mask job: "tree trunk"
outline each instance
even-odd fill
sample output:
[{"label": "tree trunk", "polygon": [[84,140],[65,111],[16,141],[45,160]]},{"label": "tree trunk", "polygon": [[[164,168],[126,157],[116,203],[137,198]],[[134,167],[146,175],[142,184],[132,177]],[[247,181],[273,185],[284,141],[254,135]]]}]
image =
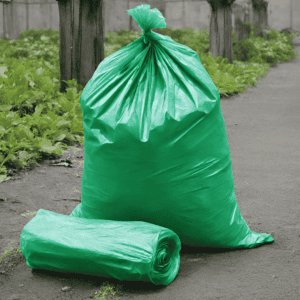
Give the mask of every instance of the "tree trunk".
[{"label": "tree trunk", "polygon": [[270,28],[268,24],[268,10],[267,12],[268,4],[268,0],[252,0],[253,14],[253,19],[252,24],[255,28],[255,36],[261,36],[261,37],[265,36],[265,30],[269,30]]},{"label": "tree trunk", "polygon": [[209,38],[209,50],[215,58],[218,56],[225,58],[227,58],[229,63],[233,63],[233,56],[232,33],[232,12],[231,5],[233,1],[228,5],[214,5],[210,2],[212,9],[210,21]]},{"label": "tree trunk", "polygon": [[57,0],[59,8],[60,28],[59,27],[60,37],[60,50],[59,54],[60,62],[60,71],[61,79],[60,92],[64,93],[66,91],[67,85],[63,80],[67,81],[69,80],[76,79],[78,83],[85,87],[100,63],[104,58],[104,43],[105,39],[103,11],[103,0]]},{"label": "tree trunk", "polygon": [[244,23],[248,23],[250,22],[249,9],[249,5],[246,3],[241,4],[239,3],[234,3],[232,7],[234,13],[235,19],[234,17],[235,36],[237,41],[241,41],[249,37],[251,31],[251,27],[250,25],[242,24]]}]

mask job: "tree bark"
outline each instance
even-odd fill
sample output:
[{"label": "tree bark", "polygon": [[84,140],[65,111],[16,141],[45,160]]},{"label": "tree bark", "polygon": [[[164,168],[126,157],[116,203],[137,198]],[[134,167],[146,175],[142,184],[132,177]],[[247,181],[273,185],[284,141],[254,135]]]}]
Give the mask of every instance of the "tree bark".
[{"label": "tree bark", "polygon": [[229,63],[233,63],[233,59],[232,30],[232,10],[231,5],[236,0],[207,0],[211,6],[212,9],[210,21],[209,38],[209,50],[212,54],[213,57],[222,56],[220,57],[227,58]]},{"label": "tree bark", "polygon": [[268,24],[268,10],[267,12],[268,4],[268,0],[252,0],[253,15],[253,19],[252,24],[255,28],[255,36],[261,36],[261,37],[265,36],[265,30],[269,30],[270,28]]},{"label": "tree bark", "polygon": [[60,37],[60,50],[59,54],[60,62],[60,71],[61,79],[60,92],[64,93],[66,91],[67,85],[63,80],[67,81],[75,78],[84,88],[93,75],[98,66],[104,58],[104,43],[105,39],[103,11],[103,0],[57,0],[59,8],[60,28],[59,27]]},{"label": "tree bark", "polygon": [[251,32],[251,26],[242,23],[249,23],[250,21],[249,10],[249,6],[248,4],[244,4],[234,3],[232,7],[234,13],[235,19],[234,24],[235,22],[234,28],[235,26],[235,36],[237,41],[241,41],[247,38],[249,38],[249,36]]}]

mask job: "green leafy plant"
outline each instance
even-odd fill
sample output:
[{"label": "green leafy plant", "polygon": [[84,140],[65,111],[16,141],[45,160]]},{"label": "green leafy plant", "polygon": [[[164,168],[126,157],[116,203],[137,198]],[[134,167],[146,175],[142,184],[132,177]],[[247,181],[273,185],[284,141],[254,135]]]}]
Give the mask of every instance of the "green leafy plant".
[{"label": "green leafy plant", "polygon": [[154,31],[160,34],[164,35],[169,36],[176,42],[187,46],[198,53],[199,53],[203,54],[207,52],[209,47],[209,29],[207,28],[206,27],[200,30],[196,30],[192,28],[188,27],[188,28],[179,29],[165,28],[161,28],[153,30]]},{"label": "green leafy plant", "polygon": [[[209,45],[209,32],[208,28],[204,28],[200,30],[196,30],[192,28],[177,29],[165,28],[161,28],[157,29],[152,29],[152,31],[158,33],[162,35],[170,36],[175,42],[187,45],[193,50],[203,53],[207,52]],[[106,41],[105,50],[105,57],[106,57],[131,43],[142,35],[142,33],[137,31],[120,30],[120,31],[106,33],[105,43]]]},{"label": "green leafy plant", "polygon": [[241,93],[247,90],[248,85],[256,86],[257,82],[260,77],[265,77],[268,71],[268,64],[263,64],[244,62],[234,61],[232,65],[228,63],[228,59],[219,57],[215,58],[212,57],[211,53],[207,53],[207,54],[199,56],[202,63],[206,70],[209,74],[214,83],[219,90],[220,95],[227,97],[236,93]]},{"label": "green leafy plant", "polygon": [[[0,183],[11,178],[12,173],[36,164],[47,158],[55,158],[65,152],[69,146],[77,142],[84,146],[83,118],[79,99],[84,88],[74,79],[66,82],[68,86],[66,93],[60,93],[59,48],[59,32],[54,30],[31,30],[21,32],[21,36],[18,40],[0,39]],[[190,28],[179,29],[163,28],[152,30],[160,34],[169,36],[175,41],[189,47],[198,53],[200,60],[212,79],[222,97],[244,92],[250,85],[255,86],[259,80],[267,74],[269,67],[279,62],[288,61],[297,56],[290,39],[298,34],[288,34],[280,33],[272,29],[266,32],[266,38],[254,37],[254,28],[251,24],[252,28],[250,38],[237,43],[233,30],[234,50],[234,59],[233,64],[229,64],[227,60],[220,57],[215,58],[208,52],[209,46],[209,32],[208,28],[197,30]],[[119,30],[121,31],[107,33],[105,40],[105,57],[136,40],[143,33],[135,31]]]},{"label": "green leafy plant", "polygon": [[[33,162],[37,164],[45,158],[63,154],[70,144],[75,142],[84,143],[83,136],[82,114],[80,104],[80,97],[82,90],[82,86],[77,84],[76,80],[67,81],[68,86],[67,93],[63,94],[59,92],[59,44],[53,44],[54,38],[48,37],[42,34],[32,37],[23,33],[23,37],[19,40],[15,41],[8,40],[4,42],[0,39],[0,64],[5,59],[5,66],[1,68],[0,79],[0,168],[0,182],[4,181],[9,179],[8,170],[16,170],[21,169]],[[53,55],[48,55],[53,48]],[[31,50],[37,48],[36,52]]]},{"label": "green leafy plant", "polygon": [[277,32],[274,28],[266,31],[266,37],[258,37],[254,35],[255,31],[254,25],[253,27],[251,23],[243,23],[251,26],[251,30],[250,37],[241,41],[237,41],[234,36],[233,42],[234,58],[236,60],[245,61],[263,64],[268,64],[271,66],[275,65],[279,62],[285,62],[289,61],[293,58],[297,57],[297,53],[294,49],[292,42],[292,38],[299,34],[289,34],[281,33]]}]

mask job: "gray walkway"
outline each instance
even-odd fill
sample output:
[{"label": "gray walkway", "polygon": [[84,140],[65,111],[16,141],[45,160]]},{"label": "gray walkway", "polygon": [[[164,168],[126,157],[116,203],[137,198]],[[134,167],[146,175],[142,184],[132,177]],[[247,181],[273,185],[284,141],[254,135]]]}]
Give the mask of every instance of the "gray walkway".
[{"label": "gray walkway", "polygon": [[[190,299],[213,300],[217,299],[226,300],[240,299],[245,300],[300,300],[300,249],[299,242],[300,238],[299,211],[300,189],[300,57],[271,69],[268,74],[256,88],[251,88],[240,96],[236,96],[228,100],[221,100],[221,106],[225,121],[231,153],[237,199],[243,216],[250,227],[254,231],[271,233],[275,239],[275,243],[252,249],[218,253],[182,253],[180,270],[176,279],[167,287],[160,289],[150,288],[146,291],[138,282],[129,295],[121,296],[121,299],[147,300],[184,300]],[[300,56],[300,46],[296,47]]]},{"label": "gray walkway", "polygon": [[[181,262],[178,276],[169,286],[159,287],[141,282],[121,283],[124,287],[124,295],[120,296],[120,300],[250,300],[299,300],[300,256],[300,228],[299,224],[300,178],[300,57],[269,70],[268,74],[256,88],[252,87],[240,96],[236,96],[221,102],[230,147],[237,199],[242,214],[253,231],[271,233],[275,239],[274,243],[253,249],[230,251],[222,251],[211,253],[184,248],[181,254]],[[1,184],[3,198],[7,197],[8,201],[1,203],[0,220],[0,250],[6,248],[6,243],[14,240],[18,242],[21,229],[30,219],[21,216],[26,210],[35,211],[41,208],[63,214],[70,214],[80,200],[81,179],[75,173],[81,174],[82,168],[73,163],[74,168],[61,168],[50,166],[50,161],[42,163],[40,167]],[[7,300],[17,299],[28,300],[54,300],[61,299],[88,300],[99,285],[88,277],[66,278],[53,274],[34,272],[22,261],[6,274],[0,274],[0,299]],[[83,149],[69,159],[83,160]],[[72,286],[71,290],[67,292],[60,290],[66,286]],[[297,49],[300,56],[300,42]],[[73,201],[55,201],[65,199]],[[104,280],[99,278],[99,284]]]}]

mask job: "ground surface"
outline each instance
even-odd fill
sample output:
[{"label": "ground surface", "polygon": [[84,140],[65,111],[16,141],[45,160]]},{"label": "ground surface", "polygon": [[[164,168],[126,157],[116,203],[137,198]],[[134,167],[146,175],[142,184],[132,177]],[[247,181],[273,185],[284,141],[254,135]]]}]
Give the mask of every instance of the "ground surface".
[{"label": "ground surface", "polygon": [[[299,221],[300,177],[300,62],[299,57],[289,62],[270,69],[269,73],[256,88],[252,87],[242,95],[222,100],[221,105],[225,121],[231,153],[237,199],[243,216],[253,231],[271,233],[275,239],[274,243],[250,250],[209,252],[201,250],[182,248],[180,269],[177,277],[168,287],[160,287],[139,282],[121,282],[121,299],[148,300],[161,299],[173,299],[232,300],[236,299],[255,300],[300,300],[299,280],[300,274],[300,225]],[[19,173],[10,180],[0,184],[0,197],[8,200],[0,202],[0,259],[6,249],[10,249],[11,241],[16,241],[12,245],[17,249],[20,244],[20,233],[33,215],[20,215],[30,211],[36,211],[42,208],[63,214],[70,214],[80,200],[83,151],[81,147],[75,146],[81,150],[75,153],[71,150],[61,158],[62,163],[68,159],[70,167],[51,165],[51,161],[46,161],[36,168]],[[55,272],[33,271],[27,266],[22,255],[15,257],[7,256],[0,265],[0,300],[13,300],[91,299],[93,294],[106,279],[97,277],[63,275]],[[110,283],[120,283],[116,280],[109,280]],[[300,55],[300,46],[295,48]],[[65,286],[70,287],[65,291],[61,290]]]}]

